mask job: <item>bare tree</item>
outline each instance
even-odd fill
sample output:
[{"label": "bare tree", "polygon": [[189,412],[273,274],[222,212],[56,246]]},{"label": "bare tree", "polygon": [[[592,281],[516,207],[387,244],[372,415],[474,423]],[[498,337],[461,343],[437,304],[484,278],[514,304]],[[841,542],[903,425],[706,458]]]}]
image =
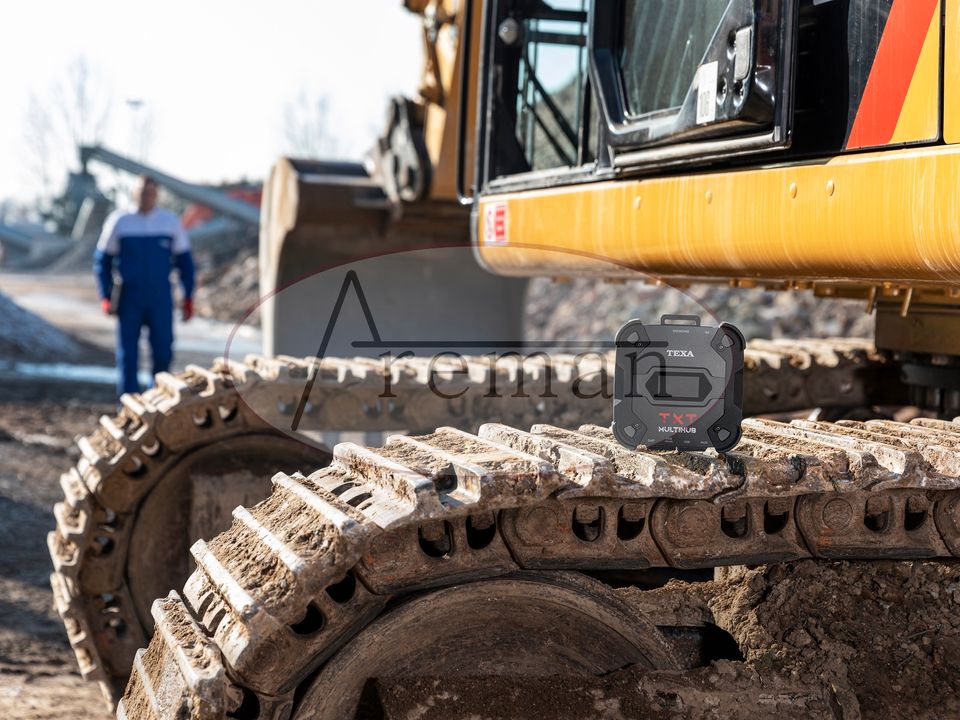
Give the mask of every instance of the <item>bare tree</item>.
[{"label": "bare tree", "polygon": [[30,204],[11,199],[0,200],[0,223],[11,224],[36,221],[38,218],[35,205]]},{"label": "bare tree", "polygon": [[24,139],[25,168],[30,177],[37,185],[41,193],[45,196],[49,194],[51,187],[51,160],[55,151],[54,128],[48,109],[33,92],[28,101]]},{"label": "bare tree", "polygon": [[154,113],[151,109],[147,108],[141,112],[142,117],[139,118],[134,139],[134,151],[135,155],[141,162],[145,162],[149,160],[156,134]]},{"label": "bare tree", "polygon": [[155,134],[154,114],[150,106],[146,105],[143,100],[136,98],[130,98],[125,101],[130,114],[131,123],[129,131],[129,152],[130,156],[142,162],[148,161]]},{"label": "bare tree", "polygon": [[339,145],[331,130],[329,120],[329,104],[327,98],[321,97],[310,99],[305,91],[301,91],[295,100],[285,103],[284,110],[284,135],[287,152],[297,156],[317,158],[337,156]]},{"label": "bare tree", "polygon": [[29,177],[42,195],[49,196],[57,174],[68,168],[75,167],[78,161],[77,149],[79,145],[101,142],[108,126],[110,114],[110,94],[101,74],[92,70],[86,58],[79,56],[71,62],[63,79],[56,83],[43,95],[34,93],[29,98],[25,122],[23,147],[25,166]]},{"label": "bare tree", "polygon": [[72,147],[100,142],[108,124],[110,111],[110,99],[100,74],[92,72],[88,60],[81,55],[74,59],[68,69],[66,78],[55,86],[54,93],[55,105],[60,115],[63,128],[70,140]]}]

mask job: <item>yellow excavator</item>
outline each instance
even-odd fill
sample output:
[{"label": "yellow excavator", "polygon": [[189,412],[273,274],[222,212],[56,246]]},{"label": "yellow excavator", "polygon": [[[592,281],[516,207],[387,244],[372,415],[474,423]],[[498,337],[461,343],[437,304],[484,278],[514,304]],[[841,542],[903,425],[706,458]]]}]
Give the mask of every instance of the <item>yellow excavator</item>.
[{"label": "yellow excavator", "polygon": [[[99,681],[124,718],[381,718],[418,678],[499,679],[511,693],[550,692],[550,678],[595,678],[629,666],[651,672],[655,698],[674,698],[695,718],[722,706],[749,710],[751,701],[691,683],[689,672],[708,663],[716,629],[694,612],[639,599],[641,589],[731,566],[813,560],[955,559],[960,553],[960,422],[959,320],[960,4],[957,0],[410,0],[406,6],[423,16],[426,68],[421,99],[392,103],[387,130],[365,169],[287,160],[276,165],[263,198],[261,258],[266,355],[158,377],[156,389],[123,398],[124,411],[79,443],[84,459],[63,477],[65,494],[51,538],[54,596],[85,677]],[[621,447],[610,432],[610,358],[558,338],[548,353],[516,341],[524,279],[532,276],[638,278],[669,291],[702,282],[858,299],[876,315],[875,340],[753,340],[745,353],[743,438],[731,451],[658,453]],[[371,330],[373,314],[398,334],[366,348],[429,345],[433,357],[362,358],[352,343],[297,331],[371,276],[377,288],[347,323],[347,339]],[[468,261],[516,283],[470,296],[470,281],[442,288],[461,321],[442,323],[414,302],[429,284],[416,250],[440,245],[435,267],[461,270]],[[804,700],[811,716],[858,717],[857,701],[825,685]],[[400,431],[379,448],[326,442],[327,433]],[[418,286],[409,296],[396,294],[397,268],[409,268]],[[346,249],[344,227],[371,221],[370,233]],[[398,264],[366,270],[359,257],[388,252]],[[463,354],[458,348],[497,349],[499,337],[518,352]]]}]

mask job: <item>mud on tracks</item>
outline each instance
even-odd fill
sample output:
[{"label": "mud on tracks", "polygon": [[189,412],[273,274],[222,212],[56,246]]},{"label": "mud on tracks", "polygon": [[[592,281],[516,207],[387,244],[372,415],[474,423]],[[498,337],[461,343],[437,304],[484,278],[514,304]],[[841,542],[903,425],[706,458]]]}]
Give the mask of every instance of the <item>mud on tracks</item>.
[{"label": "mud on tracks", "polygon": [[630,668],[596,679],[546,678],[491,679],[466,677],[378,679],[375,686],[384,718],[428,720],[517,720],[521,718],[554,718],[560,720],[622,720],[644,718],[751,720],[791,718],[821,720],[878,720],[892,717],[943,720],[960,716],[960,564],[916,562],[842,562],[803,561],[774,566],[725,568],[714,582],[690,583],[673,580],[664,588],[648,591],[630,590],[623,596],[641,607],[656,603],[661,616],[665,605],[681,617],[701,614],[737,640],[744,661],[725,659],[681,673],[645,672]]},{"label": "mud on tracks", "polygon": [[739,644],[748,665],[762,672],[773,672],[796,678],[816,679],[834,687],[840,701],[852,711],[855,707],[863,718],[913,717],[934,720],[960,717],[960,563],[918,562],[851,562],[829,563],[803,561],[784,565],[751,569],[735,568],[722,574],[709,605],[719,625],[732,634]]}]

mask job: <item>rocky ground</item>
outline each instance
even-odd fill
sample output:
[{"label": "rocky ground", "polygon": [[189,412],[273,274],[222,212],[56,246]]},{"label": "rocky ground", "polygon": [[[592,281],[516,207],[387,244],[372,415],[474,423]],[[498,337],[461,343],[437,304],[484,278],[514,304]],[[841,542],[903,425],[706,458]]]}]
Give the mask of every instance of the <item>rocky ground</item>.
[{"label": "rocky ground", "polygon": [[0,386],[0,548],[0,671],[0,715],[5,718],[24,720],[89,718],[95,720],[109,717],[96,686],[81,680],[62,625],[53,608],[49,583],[50,561],[46,546],[46,533],[53,528],[52,505],[61,499],[58,477],[79,455],[73,443],[74,436],[91,430],[99,414],[113,411],[112,393],[91,387],[79,390],[71,385],[68,400],[66,388],[46,386],[33,393],[5,384]]},{"label": "rocky ground", "polygon": [[197,280],[196,309],[200,316],[227,322],[239,322],[242,318],[245,325],[260,326],[259,313],[256,309],[260,301],[257,251],[254,247],[242,249],[228,262],[209,259],[201,265]]},{"label": "rocky ground", "polygon": [[533,339],[575,338],[579,340],[611,340],[626,321],[635,318],[657,324],[662,314],[697,314],[705,324],[724,321],[736,324],[748,339],[791,337],[870,337],[873,332],[874,317],[864,312],[865,304],[859,301],[815,297],[810,291],[774,292],[755,289],[746,290],[700,284],[684,290],[647,285],[640,282],[610,284],[590,279],[580,279],[561,283],[542,278],[531,280],[528,296],[526,324],[528,335]]},{"label": "rocky ground", "polygon": [[[634,317],[657,322],[662,314],[693,313],[701,316],[705,323],[709,320],[733,322],[748,338],[801,336],[834,337],[868,337],[872,335],[874,318],[865,312],[862,301],[816,297],[809,290],[789,293],[758,290],[733,290],[726,287],[701,285],[681,290],[647,285],[641,282],[614,284],[588,279],[559,282],[545,278],[531,280],[528,292],[526,325],[530,339],[543,340],[549,339],[610,340],[624,322]],[[259,315],[255,309],[260,302],[257,252],[247,247],[228,260],[209,257],[201,263],[196,300],[197,311],[201,316],[234,323],[249,310],[254,310],[243,323],[259,327]]]},{"label": "rocky ground", "polygon": [[842,718],[874,718],[907,717],[943,720],[960,717],[960,563],[888,562],[862,563],[825,563],[809,561],[749,570],[741,568],[725,573],[709,603],[718,624],[733,635],[745,657],[747,666],[761,672],[772,671],[783,676],[818,682],[831,688]]},{"label": "rocky ground", "polygon": [[100,360],[106,354],[103,350],[91,346],[21,307],[5,295],[0,294],[0,362],[64,362],[79,363],[88,362],[94,359]]},{"label": "rocky ground", "polygon": [[[28,311],[0,293],[0,383],[0,601],[0,717],[24,720],[89,718],[95,720],[109,717],[98,688],[80,677],[62,625],[54,609],[49,580],[51,568],[45,535],[54,528],[53,505],[63,498],[58,477],[80,457],[74,439],[95,429],[99,416],[116,412],[115,392],[111,385],[18,377],[17,363],[113,365],[112,349],[79,338],[69,330],[77,330],[81,310],[91,304],[89,287],[80,293],[74,276],[29,276],[14,278],[0,276],[0,284],[10,291],[41,291],[58,297],[57,312],[48,313],[53,322]],[[112,327],[105,333],[87,333],[85,337],[112,343]],[[191,361],[207,363],[214,353],[207,353]]]}]

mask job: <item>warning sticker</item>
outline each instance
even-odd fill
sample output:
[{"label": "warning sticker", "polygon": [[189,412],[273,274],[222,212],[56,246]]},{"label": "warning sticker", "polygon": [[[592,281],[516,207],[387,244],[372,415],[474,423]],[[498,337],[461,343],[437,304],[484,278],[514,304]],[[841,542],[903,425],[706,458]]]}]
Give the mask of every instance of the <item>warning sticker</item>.
[{"label": "warning sticker", "polygon": [[697,75],[697,91],[696,124],[704,124],[716,121],[716,105],[718,78],[719,65],[717,61],[700,66]]},{"label": "warning sticker", "polygon": [[485,244],[506,244],[508,240],[508,207],[506,203],[497,203],[485,206],[484,213],[483,233]]}]

